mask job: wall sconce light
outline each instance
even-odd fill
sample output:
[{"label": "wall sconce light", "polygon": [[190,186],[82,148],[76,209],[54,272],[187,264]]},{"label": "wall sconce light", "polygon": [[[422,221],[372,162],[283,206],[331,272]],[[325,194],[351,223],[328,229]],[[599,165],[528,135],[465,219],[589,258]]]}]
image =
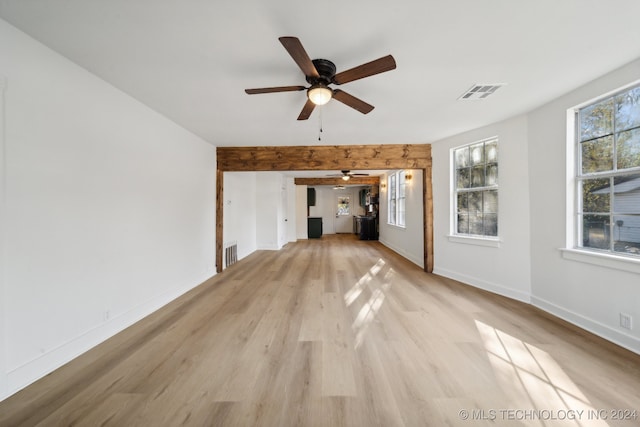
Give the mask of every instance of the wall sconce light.
[{"label": "wall sconce light", "polygon": [[406,181],[410,181],[412,178],[412,174],[410,173],[406,173],[405,175],[405,179]]},{"label": "wall sconce light", "polygon": [[386,183],[382,182],[384,183],[380,183],[380,187],[383,189],[386,188]]}]

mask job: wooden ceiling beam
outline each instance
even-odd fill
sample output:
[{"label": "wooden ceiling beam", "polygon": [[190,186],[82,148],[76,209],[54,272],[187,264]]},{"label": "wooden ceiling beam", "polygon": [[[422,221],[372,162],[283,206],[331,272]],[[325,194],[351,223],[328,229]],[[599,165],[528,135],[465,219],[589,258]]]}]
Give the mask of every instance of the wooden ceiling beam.
[{"label": "wooden ceiling beam", "polygon": [[316,146],[217,147],[217,161],[219,170],[228,171],[262,171],[353,170],[394,169],[422,169],[431,166],[431,148],[430,144],[404,145],[387,144],[383,145]]},{"label": "wooden ceiling beam", "polygon": [[346,181],[339,177],[331,178],[294,178],[294,183],[297,185],[309,185],[307,186],[321,185],[379,185],[380,180],[378,176],[373,176],[369,177],[352,177]]}]

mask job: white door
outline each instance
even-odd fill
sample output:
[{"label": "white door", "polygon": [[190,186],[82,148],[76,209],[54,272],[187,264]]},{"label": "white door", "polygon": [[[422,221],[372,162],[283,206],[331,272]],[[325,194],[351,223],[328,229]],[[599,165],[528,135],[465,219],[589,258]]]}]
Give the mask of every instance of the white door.
[{"label": "white door", "polygon": [[278,211],[278,247],[284,246],[287,242],[288,218],[287,219],[288,211],[288,204],[286,188],[283,183],[281,190],[281,196],[280,205]]}]

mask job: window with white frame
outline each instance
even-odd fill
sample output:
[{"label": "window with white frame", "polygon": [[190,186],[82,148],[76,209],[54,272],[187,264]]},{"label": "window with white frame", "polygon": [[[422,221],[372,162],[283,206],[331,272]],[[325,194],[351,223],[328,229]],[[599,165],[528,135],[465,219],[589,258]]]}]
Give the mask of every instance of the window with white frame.
[{"label": "window with white frame", "polygon": [[640,84],[577,109],[576,114],[576,128],[575,155],[577,160],[575,177],[576,211],[576,236],[575,247],[597,252],[612,253],[640,257]]},{"label": "window with white frame", "polygon": [[405,222],[406,190],[406,176],[405,171],[399,171],[389,174],[387,180],[388,196],[388,224],[395,225],[402,227],[406,226]]},{"label": "window with white frame", "polygon": [[465,236],[494,238],[498,236],[498,138],[492,138],[453,149],[454,197],[454,211],[453,225],[455,235]]}]

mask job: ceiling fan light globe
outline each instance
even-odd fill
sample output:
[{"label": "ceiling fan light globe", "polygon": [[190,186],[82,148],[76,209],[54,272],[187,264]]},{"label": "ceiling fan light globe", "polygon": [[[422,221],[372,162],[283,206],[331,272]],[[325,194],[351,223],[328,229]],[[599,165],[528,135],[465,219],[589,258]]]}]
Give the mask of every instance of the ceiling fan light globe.
[{"label": "ceiling fan light globe", "polygon": [[344,181],[348,181],[350,178],[350,176],[349,175],[346,175],[342,176],[342,178]]},{"label": "ceiling fan light globe", "polygon": [[327,87],[323,85],[315,85],[310,88],[307,93],[309,99],[316,105],[324,105],[330,101],[332,97],[332,90]]}]

